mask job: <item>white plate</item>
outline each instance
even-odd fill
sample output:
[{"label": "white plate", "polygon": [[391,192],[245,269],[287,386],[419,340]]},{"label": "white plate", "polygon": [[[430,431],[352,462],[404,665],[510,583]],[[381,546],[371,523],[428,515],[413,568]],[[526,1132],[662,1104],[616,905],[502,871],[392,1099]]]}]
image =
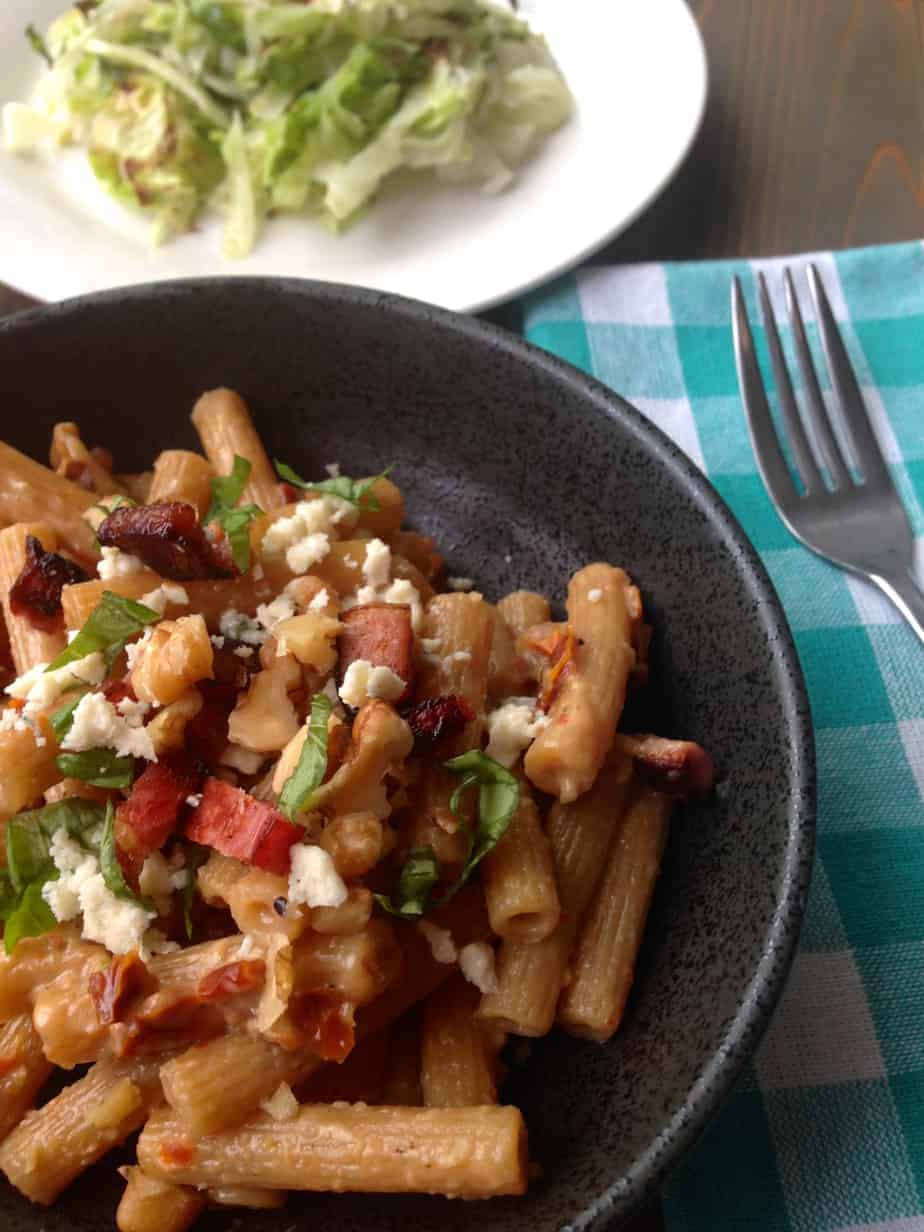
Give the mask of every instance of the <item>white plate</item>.
[{"label": "white plate", "polygon": [[[707,89],[706,61],[698,30],[684,0],[521,0],[520,12],[545,34],[577,100],[578,116],[551,139],[506,193],[490,198],[473,189],[426,184],[423,189],[400,186],[386,193],[368,216],[342,236],[332,236],[307,219],[273,219],[248,258],[230,263],[218,254],[220,223],[210,219],[196,232],[155,250],[148,241],[148,224],[113,202],[95,181],[81,152],[23,158],[0,151],[0,278],[40,298],[52,300],[108,287],[170,278],[222,274],[303,276],[387,290],[459,310],[484,309],[570,266],[625,228],[663,187],[686,153],[699,125]],[[41,66],[21,34],[29,21],[41,28],[67,6],[67,0],[0,0],[0,101],[29,98]]]}]

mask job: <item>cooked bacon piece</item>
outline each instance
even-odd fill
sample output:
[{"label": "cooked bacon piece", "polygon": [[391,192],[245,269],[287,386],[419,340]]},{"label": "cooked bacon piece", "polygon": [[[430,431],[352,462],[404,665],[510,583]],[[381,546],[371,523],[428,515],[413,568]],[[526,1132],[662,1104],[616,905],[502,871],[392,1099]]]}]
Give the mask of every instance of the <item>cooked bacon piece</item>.
[{"label": "cooked bacon piece", "polygon": [[205,782],[202,801],[192,814],[186,827],[186,836],[195,842],[212,847],[220,852],[273,873],[286,874],[290,869],[290,848],[304,836],[304,830],[290,823],[273,805],[257,800],[246,792],[210,776]]},{"label": "cooked bacon piece", "polygon": [[234,569],[230,568],[224,551],[217,551],[200,524],[194,506],[183,502],[158,502],[152,504],[136,506],[120,506],[107,516],[98,528],[97,535],[102,546],[116,547],[139,558],[150,568],[164,578],[178,581],[215,579],[233,577]]},{"label": "cooked bacon piece", "polygon": [[668,739],[649,734],[641,735],[620,735],[616,737],[616,745],[634,759],[636,772],[658,790],[671,795],[681,797],[706,794],[712,787],[714,780],[714,764],[710,755],[695,742]]},{"label": "cooked bacon piece", "polygon": [[413,693],[414,659],[414,641],[410,610],[407,606],[379,603],[356,606],[343,612],[340,617],[343,628],[338,640],[340,670],[343,675],[352,662],[365,659],[374,666],[388,667],[407,685],[397,704],[409,699]]},{"label": "cooked bacon piece", "polygon": [[91,973],[88,984],[90,995],[100,1024],[106,1027],[124,1019],[127,1002],[143,990],[149,979],[149,972],[136,951],[127,954],[114,956],[108,968]]},{"label": "cooked bacon piece", "polygon": [[403,715],[413,734],[418,751],[432,746],[445,735],[456,734],[476,718],[475,711],[463,697],[455,694],[448,694],[425,700],[417,704]]},{"label": "cooked bacon piece", "polygon": [[137,872],[146,857],[163,846],[175,829],[188,796],[197,792],[201,775],[190,758],[179,756],[149,764],[135,782],[129,796],[117,808],[115,826],[116,842],[126,873]]},{"label": "cooked bacon piece", "polygon": [[262,959],[236,960],[211,971],[200,980],[197,989],[197,994],[202,1002],[218,1001],[252,991],[264,984],[266,964]]},{"label": "cooked bacon piece", "polygon": [[55,553],[46,551],[38,539],[31,535],[26,537],[24,566],[10,590],[9,597],[12,614],[26,617],[34,627],[52,633],[62,627],[62,611],[61,594],[64,586],[88,580],[89,575],[79,564]]},{"label": "cooked bacon piece", "polygon": [[290,1015],[302,1035],[304,1044],[325,1061],[342,1062],[351,1052],[355,1043],[354,1005],[320,989],[303,995],[290,1001]]}]

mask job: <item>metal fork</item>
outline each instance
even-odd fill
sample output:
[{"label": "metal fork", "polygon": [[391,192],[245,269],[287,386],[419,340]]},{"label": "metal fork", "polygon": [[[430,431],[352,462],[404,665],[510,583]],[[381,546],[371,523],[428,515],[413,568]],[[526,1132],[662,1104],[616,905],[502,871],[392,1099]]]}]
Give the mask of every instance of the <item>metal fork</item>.
[{"label": "metal fork", "polygon": [[[781,517],[792,534],[808,548],[837,565],[869,579],[885,593],[924,643],[924,594],[913,577],[913,537],[908,517],[894,486],[862,400],[860,390],[816,267],[809,266],[808,279],[835,399],[858,478],[854,479],[831,423],[807,341],[803,321],[789,269],[784,271],[785,292],[804,389],[802,415],[794,394],[765,280],[759,275],[759,294],[776,390],[785,429],[804,492],[800,494],[791,477],[771,415],[757,359],[740,283],[735,277],[732,287],[732,315],[737,372],[752,444],[762,478]],[[806,433],[803,413],[814,434],[831,486],[827,485]]]}]

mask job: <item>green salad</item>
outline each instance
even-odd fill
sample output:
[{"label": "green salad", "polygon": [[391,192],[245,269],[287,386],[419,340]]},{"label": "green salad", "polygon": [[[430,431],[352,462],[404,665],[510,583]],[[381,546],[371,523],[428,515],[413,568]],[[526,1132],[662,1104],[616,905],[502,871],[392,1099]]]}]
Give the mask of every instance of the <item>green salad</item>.
[{"label": "green salad", "polygon": [[476,182],[490,192],[504,188],[544,136],[559,127],[572,114],[573,98],[544,41],[510,10],[488,0],[82,0],[41,34],[30,28],[29,41],[48,64],[33,105],[7,103],[3,113],[6,146],[21,152],[47,141],[84,147],[96,177],[116,199],[150,214],[156,243],[191,229],[207,205],[217,207],[225,216],[223,251],[230,257],[250,252],[267,217],[276,213],[306,214],[337,231],[370,206],[382,182],[401,168],[430,169],[441,179]]}]

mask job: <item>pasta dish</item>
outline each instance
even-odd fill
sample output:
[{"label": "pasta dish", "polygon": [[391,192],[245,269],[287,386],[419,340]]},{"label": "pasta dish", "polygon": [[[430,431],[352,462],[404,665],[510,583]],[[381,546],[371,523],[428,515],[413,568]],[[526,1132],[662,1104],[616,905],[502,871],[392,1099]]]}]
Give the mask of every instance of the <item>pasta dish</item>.
[{"label": "pasta dish", "polygon": [[[434,541],[405,528],[403,495],[388,471],[355,480],[332,461],[314,482],[267,456],[243,399],[221,388],[202,395],[191,414],[203,452],[165,449],[146,474],[118,474],[106,449],[86,447],[76,423],[55,425],[48,468],[0,442],[0,583],[6,675],[0,719],[0,920],[0,1171],[32,1202],[49,1205],[85,1170],[140,1131],[116,1219],[121,1232],[184,1232],[207,1206],[276,1208],[289,1190],[415,1192],[472,1198],[524,1193],[531,1170],[523,1115],[500,1098],[509,1037],[541,1037],[556,1026],[594,1042],[611,1038],[623,1016],[675,799],[711,789],[711,758],[693,742],[617,730],[628,691],[645,687],[650,634],[637,587],[620,567],[592,562],[571,576],[562,620],[542,594],[518,590],[490,603],[468,578],[447,578]],[[69,1073],[50,1096],[44,1088],[55,1069]]]}]

